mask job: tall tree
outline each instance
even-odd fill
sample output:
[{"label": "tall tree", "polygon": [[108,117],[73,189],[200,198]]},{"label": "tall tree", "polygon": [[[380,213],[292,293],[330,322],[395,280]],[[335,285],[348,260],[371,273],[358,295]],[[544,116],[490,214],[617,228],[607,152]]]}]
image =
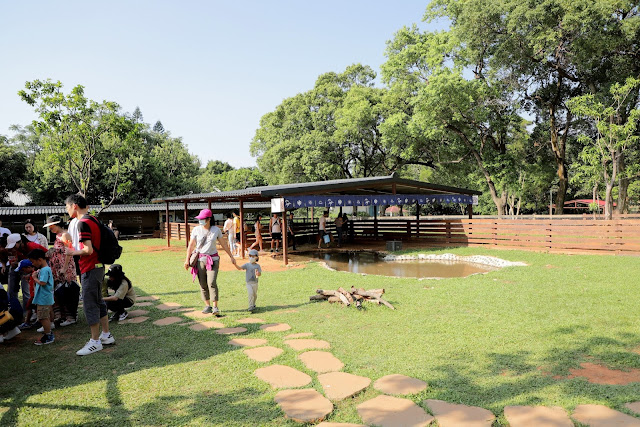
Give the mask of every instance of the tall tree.
[{"label": "tall tree", "polygon": [[13,145],[11,145],[9,140],[5,135],[0,135],[0,163],[2,166],[0,169],[0,204],[6,203],[6,197],[9,192],[18,189],[21,181],[27,171],[27,167],[26,156]]}]

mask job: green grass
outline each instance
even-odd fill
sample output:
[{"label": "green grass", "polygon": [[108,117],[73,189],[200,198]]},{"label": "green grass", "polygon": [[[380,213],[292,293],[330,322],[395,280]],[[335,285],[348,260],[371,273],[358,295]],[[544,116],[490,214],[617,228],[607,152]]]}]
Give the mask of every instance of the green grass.
[{"label": "green grass", "polygon": [[[464,255],[490,255],[530,264],[466,278],[431,280],[390,278],[329,271],[316,264],[283,272],[265,272],[260,280],[257,316],[269,322],[287,322],[293,330],[283,333],[267,333],[250,324],[247,337],[267,338],[270,344],[286,351],[271,362],[288,365],[310,374],[314,380],[311,386],[322,391],[316,376],[296,358],[297,353],[282,343],[288,333],[309,332],[331,343],[331,352],[346,364],[343,371],[375,379],[394,372],[422,379],[430,385],[424,392],[409,397],[420,406],[428,398],[484,407],[499,415],[498,424],[506,423],[501,414],[505,405],[544,405],[565,407],[570,413],[577,404],[598,403],[626,412],[623,405],[640,397],[640,382],[622,386],[594,385],[581,378],[555,380],[587,360],[618,369],[640,368],[640,355],[630,351],[640,345],[640,262],[634,257],[549,255],[540,253],[461,248],[431,252]],[[39,348],[31,344],[38,334],[30,331],[19,335],[17,342],[0,345],[2,361],[0,400],[0,425],[220,425],[296,425],[285,418],[273,401],[276,392],[253,375],[254,369],[265,365],[246,358],[241,349],[227,345],[229,338],[210,330],[197,332],[179,324],[159,328],[150,323],[168,314],[150,307],[151,322],[112,326],[117,343],[112,349],[82,358],[74,354],[90,336],[84,323],[56,330],[56,343]],[[145,251],[146,246],[165,244],[159,240],[124,242],[125,251],[120,261],[140,295],[159,295],[163,301],[201,308],[198,288],[182,268],[183,252]],[[398,310],[369,304],[364,311],[325,303],[307,303],[316,288],[352,287],[386,288],[385,296]],[[235,327],[238,318],[246,317],[246,292],[243,272],[220,272],[219,283],[224,324]],[[379,394],[371,386],[363,394],[336,404],[329,421],[359,423],[356,405]]]}]

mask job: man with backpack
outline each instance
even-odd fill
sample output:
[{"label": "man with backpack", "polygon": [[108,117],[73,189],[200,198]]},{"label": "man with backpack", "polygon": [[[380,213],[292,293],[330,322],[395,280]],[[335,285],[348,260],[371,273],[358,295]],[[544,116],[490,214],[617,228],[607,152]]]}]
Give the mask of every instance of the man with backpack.
[{"label": "man with backpack", "polygon": [[[73,248],[67,248],[67,253],[74,256],[79,254],[83,308],[87,322],[90,326],[91,338],[76,354],[82,356],[91,354],[102,350],[104,345],[115,344],[115,339],[109,331],[109,325],[107,315],[107,306],[102,296],[101,288],[105,272],[105,265],[99,258],[103,233],[101,228],[106,228],[94,217],[88,214],[89,209],[86,200],[82,195],[75,194],[66,198],[66,210],[70,217],[79,219],[78,226],[79,238],[82,248],[78,250]],[[104,253],[108,252],[105,247]]]}]

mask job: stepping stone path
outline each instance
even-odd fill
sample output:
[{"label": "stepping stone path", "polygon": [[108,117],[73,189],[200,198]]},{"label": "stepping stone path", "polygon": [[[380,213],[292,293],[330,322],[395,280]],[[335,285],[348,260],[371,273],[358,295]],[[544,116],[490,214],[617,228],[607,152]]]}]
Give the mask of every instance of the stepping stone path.
[{"label": "stepping stone path", "polygon": [[159,297],[155,296],[137,296],[136,300],[139,301],[156,301],[160,299]]},{"label": "stepping stone path", "polygon": [[150,306],[154,305],[154,303],[149,301],[150,302],[136,302],[134,305],[137,307],[141,307]]},{"label": "stepping stone path", "polygon": [[310,339],[296,339],[292,340],[287,340],[283,342],[288,345],[292,348],[297,351],[311,349],[323,349],[330,348],[330,344],[326,341],[322,340]]},{"label": "stepping stone path", "polygon": [[634,402],[625,404],[625,407],[630,410],[636,413],[640,414],[640,401],[636,402]]},{"label": "stepping stone path", "polygon": [[293,339],[307,337],[313,336],[313,333],[305,332],[307,333],[297,333],[288,335],[283,338],[285,339]]},{"label": "stepping stone path", "polygon": [[189,307],[182,307],[184,308],[173,309],[175,310],[171,310],[168,312],[175,313],[182,313],[189,312],[193,311],[193,308]]},{"label": "stepping stone path", "polygon": [[156,306],[157,309],[165,311],[175,309],[181,307],[181,304],[176,303],[172,302],[170,302],[166,303],[160,304]]},{"label": "stepping stone path", "polygon": [[322,386],[325,394],[331,401],[338,401],[353,396],[366,388],[370,385],[371,380],[368,378],[342,372],[332,372],[324,374],[318,376],[318,379]]},{"label": "stepping stone path", "polygon": [[424,401],[425,404],[434,415],[438,423],[439,427],[491,427],[496,417],[493,413],[483,408],[468,406],[460,404],[454,404],[439,400],[428,399]]},{"label": "stepping stone path", "polygon": [[260,325],[260,329],[265,331],[268,332],[279,332],[286,331],[291,329],[291,326],[285,323],[274,323],[270,324]]},{"label": "stepping stone path", "polygon": [[316,427],[366,427],[368,426],[362,424],[344,423],[320,422],[322,423],[316,425]]},{"label": "stepping stone path", "polygon": [[374,388],[377,390],[387,394],[399,395],[414,394],[424,390],[427,388],[427,383],[423,381],[403,375],[395,374],[382,377],[374,383]]},{"label": "stepping stone path", "polygon": [[153,322],[154,325],[160,326],[164,326],[182,322],[184,319],[180,317],[165,317],[167,318],[160,319]]},{"label": "stepping stone path", "polygon": [[266,346],[249,349],[242,350],[250,359],[260,362],[268,362],[280,355],[283,351],[282,349],[270,346]]},{"label": "stepping stone path", "polygon": [[435,419],[410,400],[384,395],[380,395],[357,406],[357,412],[366,424],[377,425],[383,427],[393,427],[402,426],[423,427],[428,425]]},{"label": "stepping stone path", "polygon": [[[182,313],[183,315],[193,319],[200,319],[211,318],[213,314],[209,313],[207,314],[203,313],[199,310],[187,309],[189,310]],[[177,310],[172,310],[173,313]]]},{"label": "stepping stone path", "polygon": [[572,422],[564,409],[559,407],[532,406],[508,406],[504,408],[504,414],[511,427],[526,427],[530,426],[553,427],[574,427]]},{"label": "stepping stone path", "polygon": [[242,333],[247,331],[247,329],[242,327],[235,327],[233,328],[226,328],[218,329],[217,328],[216,333],[223,335],[227,335],[231,334]]},{"label": "stepping stone path", "polygon": [[243,318],[238,320],[237,319],[237,323],[244,324],[250,324],[265,323],[265,321],[261,319],[257,318]]},{"label": "stepping stone path", "polygon": [[223,328],[226,326],[225,325],[219,322],[213,321],[209,321],[205,322],[198,322],[189,326],[189,328],[195,331],[199,331],[214,328]]},{"label": "stepping stone path", "polygon": [[148,310],[144,310],[140,309],[141,310],[132,310],[127,313],[129,313],[129,317],[133,317],[142,316],[148,314],[149,312]]},{"label": "stepping stone path", "polygon": [[320,421],[333,411],[333,404],[314,389],[306,389],[304,390],[284,390],[277,393],[274,400],[275,400],[288,418],[301,423],[307,423]]},{"label": "stepping stone path", "polygon": [[298,357],[305,365],[307,368],[319,373],[339,371],[344,367],[344,364],[331,353],[322,351],[311,351],[300,354]]},{"label": "stepping stone path", "polygon": [[288,388],[305,386],[311,382],[311,377],[306,374],[288,366],[282,365],[271,365],[271,366],[260,368],[254,371],[255,375],[262,380],[269,383],[272,388]]},{"label": "stepping stone path", "polygon": [[238,338],[229,341],[229,344],[234,346],[249,347],[259,346],[263,345],[267,343],[266,339],[239,338]]},{"label": "stepping stone path", "polygon": [[588,404],[576,406],[572,416],[577,421],[592,427],[600,427],[623,426],[627,427],[640,426],[640,419],[628,415],[614,410],[602,405]]},{"label": "stepping stone path", "polygon": [[141,323],[145,321],[150,319],[149,317],[145,316],[139,316],[137,317],[131,317],[122,322],[119,323],[124,324],[136,324]]}]

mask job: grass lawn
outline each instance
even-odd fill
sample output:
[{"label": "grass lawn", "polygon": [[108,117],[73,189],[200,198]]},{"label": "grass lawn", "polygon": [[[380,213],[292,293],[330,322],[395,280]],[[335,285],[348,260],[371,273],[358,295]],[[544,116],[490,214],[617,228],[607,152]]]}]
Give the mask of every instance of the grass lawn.
[{"label": "grass lawn", "polygon": [[[272,362],[291,366],[313,376],[312,387],[323,392],[315,373],[306,369],[293,350],[282,343],[285,335],[304,331],[331,343],[331,352],[345,364],[343,371],[375,379],[391,373],[405,374],[428,382],[427,390],[408,397],[420,405],[427,398],[484,407],[498,416],[497,425],[507,424],[501,412],[506,405],[537,405],[560,406],[571,412],[579,403],[599,403],[627,413],[624,403],[640,400],[640,382],[623,385],[594,385],[581,377],[565,378],[583,362],[590,362],[621,370],[640,369],[640,354],[632,351],[640,346],[640,261],[635,257],[553,255],[528,252],[463,248],[431,252],[463,255],[490,255],[530,264],[466,278],[435,280],[400,279],[329,271],[316,264],[280,272],[265,271],[260,281],[257,316],[268,322],[285,322],[292,326],[291,332],[265,333],[251,323],[243,337],[268,338],[269,344],[286,350]],[[229,337],[216,334],[214,330],[194,331],[183,325],[155,326],[150,322],[172,314],[145,306],[152,320],[139,324],[115,324],[112,329],[117,345],[85,358],[74,355],[90,336],[82,315],[79,324],[55,330],[56,343],[38,348],[31,343],[40,335],[27,330],[11,342],[1,345],[0,425],[214,425],[223,426],[248,425],[285,426],[297,424],[286,419],[272,399],[277,392],[253,375],[254,370],[266,364],[249,360],[240,348],[228,345]],[[199,289],[182,268],[184,251],[148,250],[148,246],[164,246],[161,240],[123,241],[125,251],[120,261],[140,295],[158,295],[162,302],[172,302],[201,309]],[[361,311],[335,304],[307,302],[317,288],[351,287],[386,288],[385,296],[398,310],[372,305]],[[226,270],[219,275],[220,305],[225,317],[219,320],[227,326],[237,326],[236,320],[247,316],[244,272]],[[364,393],[335,405],[329,421],[360,423],[356,405],[380,394],[370,386]]]}]

